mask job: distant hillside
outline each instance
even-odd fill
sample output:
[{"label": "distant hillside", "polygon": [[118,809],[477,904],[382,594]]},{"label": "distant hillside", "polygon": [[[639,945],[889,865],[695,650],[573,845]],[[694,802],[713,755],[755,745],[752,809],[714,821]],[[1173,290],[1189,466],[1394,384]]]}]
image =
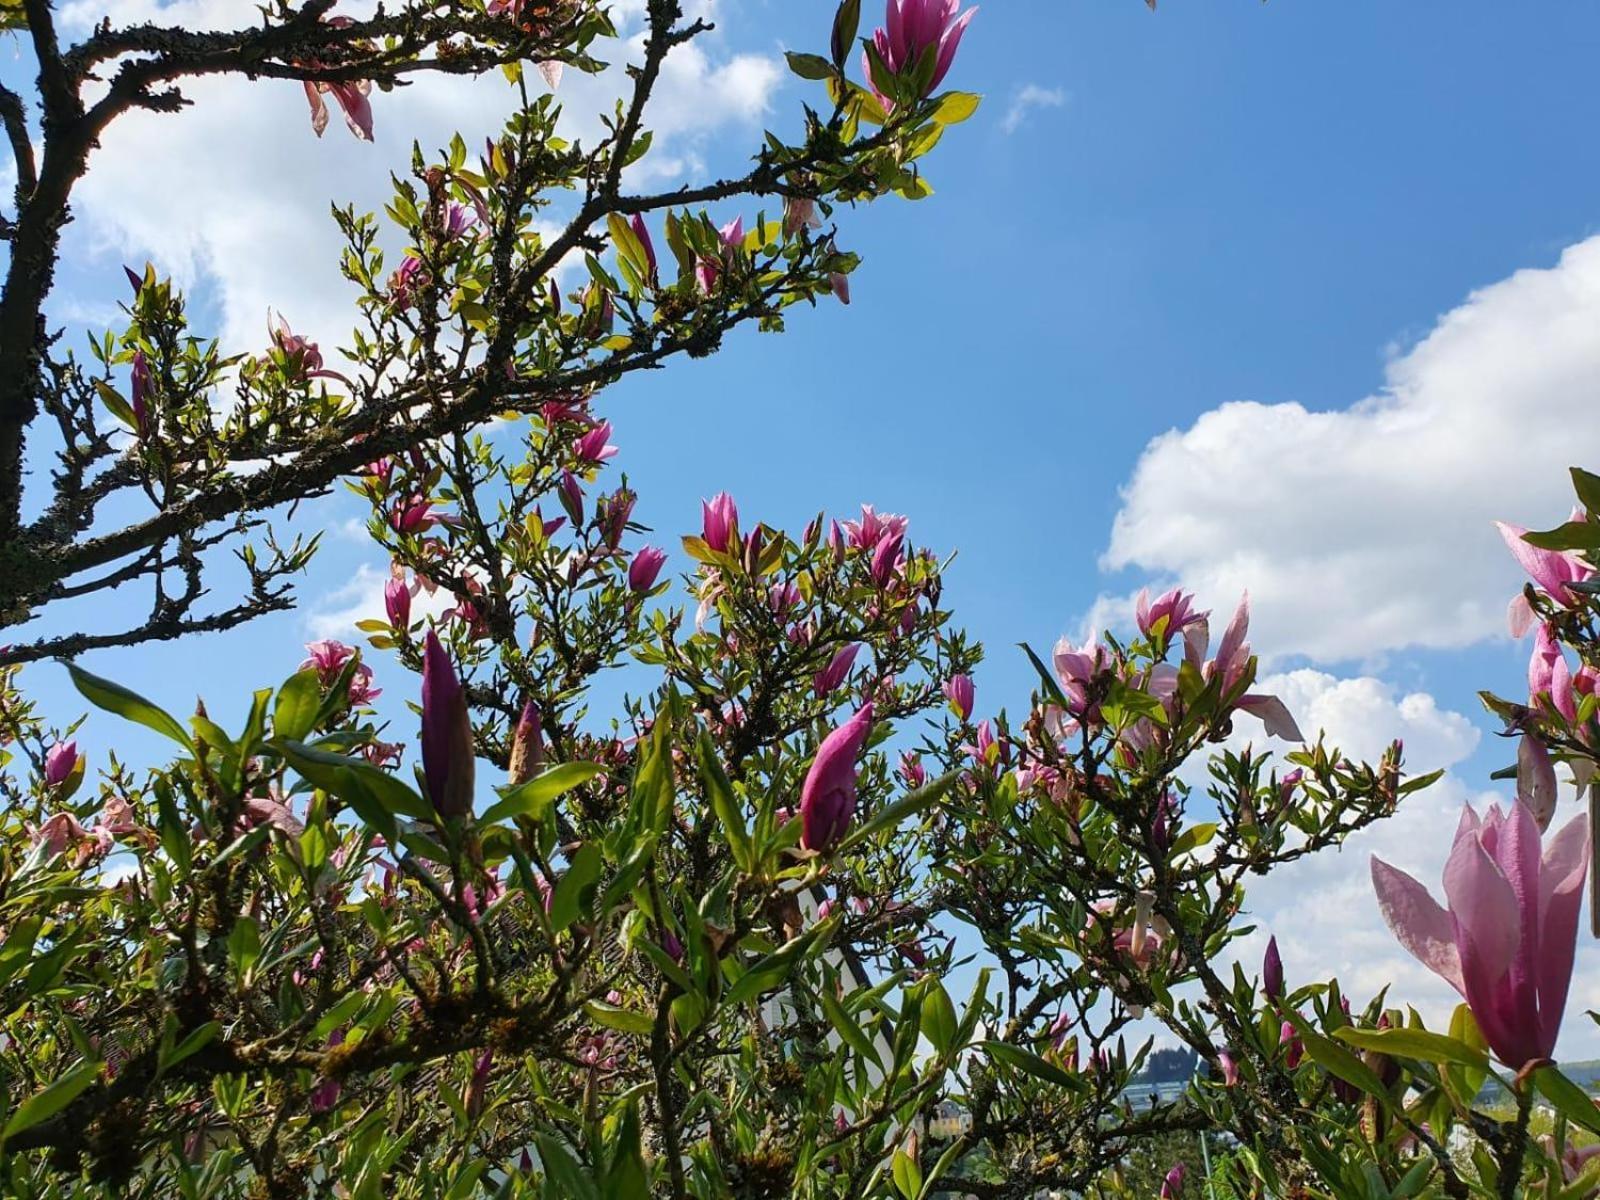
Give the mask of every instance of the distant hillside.
[{"label": "distant hillside", "polygon": [[[1570,1079],[1592,1095],[1600,1095],[1600,1060],[1585,1060],[1574,1062],[1563,1062],[1558,1064],[1560,1071]],[[1508,1098],[1504,1089],[1495,1080],[1488,1080],[1478,1096],[1479,1103],[1491,1103]]]}]

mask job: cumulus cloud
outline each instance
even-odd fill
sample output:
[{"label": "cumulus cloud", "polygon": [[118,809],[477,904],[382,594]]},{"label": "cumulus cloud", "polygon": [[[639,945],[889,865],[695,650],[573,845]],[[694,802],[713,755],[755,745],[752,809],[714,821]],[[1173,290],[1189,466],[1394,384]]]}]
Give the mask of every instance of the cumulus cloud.
[{"label": "cumulus cloud", "polygon": [[1320,662],[1364,660],[1406,647],[1456,648],[1503,633],[1505,606],[1522,581],[1491,523],[1497,517],[1536,527],[1559,523],[1572,503],[1565,467],[1600,460],[1600,425],[1593,418],[1600,387],[1600,236],[1569,247],[1552,268],[1523,270],[1476,292],[1438,320],[1427,337],[1388,363],[1383,389],[1343,410],[1314,412],[1295,402],[1230,402],[1150,442],[1125,488],[1102,566],[1134,569],[1180,581],[1212,604],[1230,603],[1247,586],[1255,601],[1257,647],[1267,655],[1303,655]]},{"label": "cumulus cloud", "polygon": [[[330,200],[377,212],[389,194],[389,173],[407,174],[413,139],[430,154],[458,131],[474,149],[499,128],[514,105],[514,93],[498,72],[472,79],[421,76],[406,87],[372,94],[376,143],[352,140],[336,112],[324,139],[312,136],[303,89],[293,82],[210,79],[183,85],[193,105],[178,116],[132,112],[115,123],[76,194],[68,254],[119,279],[118,262],[150,258],[189,287],[203,285],[219,311],[219,334],[229,350],[251,350],[265,343],[267,308],[281,309],[296,329],[330,347],[347,338],[354,323],[353,290],[337,272],[342,240],[329,215]],[[731,127],[753,136],[783,76],[776,60],[760,54],[732,53],[711,35],[675,49],[664,65],[646,122],[656,138],[652,152],[635,169],[635,182],[665,184],[704,167],[710,134]],[[567,70],[559,90],[566,136],[592,142],[601,128],[599,118],[627,88],[625,65],[642,57],[642,5],[633,4],[619,13],[625,37],[609,50],[617,61],[598,77]],[[158,20],[195,28],[226,27],[241,19],[233,0],[91,0],[68,5],[63,22],[77,32],[107,12],[114,21]],[[701,0],[695,15],[715,16],[711,0]]]},{"label": "cumulus cloud", "polygon": [[1059,108],[1065,104],[1067,97],[1065,90],[1059,87],[1049,88],[1031,82],[1018,87],[1001,121],[1001,128],[1005,134],[1012,135],[1025,122],[1030,112],[1042,108]]}]

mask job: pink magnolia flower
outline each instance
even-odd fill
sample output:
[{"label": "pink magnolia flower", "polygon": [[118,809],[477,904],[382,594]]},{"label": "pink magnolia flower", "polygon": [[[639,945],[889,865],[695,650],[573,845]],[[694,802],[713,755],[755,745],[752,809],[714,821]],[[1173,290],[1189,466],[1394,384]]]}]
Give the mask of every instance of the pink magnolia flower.
[{"label": "pink magnolia flower", "polygon": [[579,460],[588,465],[597,465],[616,455],[618,448],[607,443],[613,430],[610,421],[601,421],[575,442],[574,451]]},{"label": "pink magnolia flower", "polygon": [[389,522],[392,529],[404,535],[421,532],[431,528],[441,519],[434,515],[432,502],[419,494],[396,503],[391,512]]},{"label": "pink magnolia flower", "polygon": [[158,843],[158,838],[154,831],[139,822],[133,808],[126,798],[114,793],[108,796],[97,824],[98,828],[115,837],[129,839],[149,849]]},{"label": "pink magnolia flower", "polygon": [[1184,1163],[1179,1161],[1170,1168],[1163,1181],[1159,1195],[1159,1200],[1180,1200],[1183,1195],[1183,1184],[1187,1169]]},{"label": "pink magnolia flower", "polygon": [[[1534,547],[1524,540],[1525,527],[1504,522],[1495,522],[1510,551],[1535,584],[1555,603],[1564,608],[1574,607],[1578,601],[1577,596],[1566,585],[1584,581],[1593,576],[1593,569],[1573,552],[1552,551]],[[1520,592],[1511,602],[1508,611],[1508,624],[1513,637],[1523,637],[1533,624],[1534,615],[1525,595]],[[1574,511],[1572,519],[1583,520],[1582,511]]]},{"label": "pink magnolia flower", "polygon": [[902,553],[903,533],[893,532],[885,535],[878,541],[872,557],[871,568],[872,578],[879,588],[888,588],[900,571],[904,561]]},{"label": "pink magnolia flower", "polygon": [[1136,622],[1139,629],[1147,638],[1159,636],[1164,640],[1169,639],[1196,623],[1206,621],[1210,612],[1198,612],[1193,608],[1194,596],[1177,589],[1168,590],[1151,602],[1147,588],[1140,590],[1135,601]]},{"label": "pink magnolia flower", "polygon": [[[305,646],[310,657],[301,662],[299,670],[314,668],[323,687],[327,687],[335,681],[356,652],[350,647],[332,639],[315,641]],[[349,679],[348,696],[350,703],[357,705],[363,704],[381,695],[381,689],[372,687],[373,671],[364,663],[358,663]]]},{"label": "pink magnolia flower", "polygon": [[738,514],[735,502],[727,492],[721,492],[708,501],[702,500],[703,518],[702,537],[708,547],[719,553],[728,553],[730,545],[737,539]]},{"label": "pink magnolia flower", "polygon": [[1069,715],[1078,720],[1084,719],[1090,708],[1088,693],[1091,682],[1099,675],[1111,668],[1111,658],[1108,650],[1100,643],[1089,643],[1077,648],[1067,637],[1062,637],[1054,647],[1052,657],[1056,678],[1066,699]]},{"label": "pink magnolia flower", "polygon": [[814,199],[798,196],[788,196],[784,202],[783,229],[786,236],[793,237],[803,230],[817,228],[823,223],[817,213]]},{"label": "pink magnolia flower", "polygon": [[889,513],[877,514],[872,505],[863,504],[859,521],[846,520],[839,523],[850,547],[861,549],[875,549],[885,537],[905,538],[909,527],[909,518],[903,515]]},{"label": "pink magnolia flower", "polygon": [[[916,69],[929,49],[935,53],[933,74],[921,92],[924,97],[935,91],[947,74],[967,26],[978,11],[976,7],[960,12],[960,0],[888,0],[885,26],[874,31],[873,45],[885,65],[896,75]],[[863,51],[863,68],[866,78],[877,92],[870,59]],[[893,104],[880,94],[879,98],[887,111]]]},{"label": "pink magnolia flower", "polygon": [[840,687],[848,677],[860,648],[859,644],[851,644],[839,650],[825,667],[814,675],[815,694],[820,698],[829,695]]},{"label": "pink magnolia flower", "polygon": [[1240,1076],[1236,1060],[1229,1051],[1223,1050],[1218,1053],[1217,1059],[1220,1076],[1224,1087],[1235,1087],[1239,1082]]},{"label": "pink magnolia flower", "polygon": [[635,213],[631,219],[630,225],[633,233],[639,242],[646,258],[648,282],[656,282],[658,267],[656,253],[649,230],[642,213]]},{"label": "pink magnolia flower", "polygon": [[44,779],[47,786],[53,788],[61,786],[71,777],[79,761],[79,754],[74,740],[58,742],[45,753]]},{"label": "pink magnolia flower", "polygon": [[400,629],[409,628],[411,612],[412,590],[402,577],[392,577],[385,583],[384,598],[387,619],[391,626]]},{"label": "pink magnolia flower", "polygon": [[421,740],[424,778],[432,807],[443,819],[459,818],[472,810],[475,768],[473,736],[464,689],[449,656],[431,629],[425,639],[421,701],[422,717]]},{"label": "pink magnolia flower", "polygon": [[975,701],[975,687],[970,676],[963,674],[953,676],[945,682],[942,689],[948,700],[953,711],[964,721],[969,719],[972,713]]},{"label": "pink magnolia flower", "polygon": [[[373,141],[373,119],[369,100],[371,81],[314,82],[307,80],[303,84],[311,112],[312,126],[317,137],[322,137],[330,118],[323,97],[331,94],[342,111],[349,129],[359,139]],[[354,24],[353,18],[344,16],[324,17],[326,25],[336,28],[344,28]],[[311,68],[321,67],[320,63],[312,61],[300,64]]]},{"label": "pink magnolia flower", "polygon": [[[1581,1147],[1574,1145],[1569,1137],[1559,1158],[1563,1181],[1569,1184],[1576,1182],[1590,1162],[1600,1155],[1600,1143]],[[1542,1145],[1548,1157],[1555,1161],[1558,1157],[1555,1139],[1547,1134],[1541,1138]],[[1592,1190],[1586,1194],[1591,1197],[1596,1196],[1596,1191]]]},{"label": "pink magnolia flower", "polygon": [[1276,1001],[1282,997],[1284,989],[1284,970],[1281,956],[1275,936],[1270,937],[1264,956],[1262,974],[1262,983],[1263,991],[1270,1000]]},{"label": "pink magnolia flower", "polygon": [[926,782],[927,776],[926,769],[921,762],[920,755],[910,751],[902,752],[899,762],[899,773],[901,778],[909,788],[916,789],[922,787]]},{"label": "pink magnolia flower", "polygon": [[[1209,639],[1208,623],[1203,619],[1193,621],[1184,632],[1186,657],[1200,669],[1207,680],[1220,676],[1224,693],[1229,693],[1250,668],[1253,662],[1247,637],[1249,618],[1249,596],[1246,592],[1218,645],[1215,657],[1201,666]],[[1266,694],[1246,693],[1235,701],[1236,707],[1261,719],[1268,735],[1298,742],[1304,740],[1297,725],[1280,699]]]},{"label": "pink magnolia flower", "polygon": [[1448,909],[1439,905],[1419,881],[1374,857],[1370,868],[1382,915],[1402,946],[1462,994],[1495,1055],[1512,1070],[1553,1054],[1562,1018],[1573,966],[1579,916],[1590,854],[1587,814],[1577,816],[1543,846],[1532,812],[1517,802],[1504,815],[1496,804],[1482,820],[1469,805],[1464,811],[1443,876]]},{"label": "pink magnolia flower", "polygon": [[696,262],[696,277],[703,292],[709,294],[714,291],[724,268],[732,256],[742,248],[745,237],[741,215],[718,230],[721,247],[719,256],[715,258],[699,257]]},{"label": "pink magnolia flower", "polygon": [[653,588],[666,561],[666,554],[658,548],[646,546],[640,548],[634,555],[629,567],[628,582],[630,589],[636,593],[648,592]]},{"label": "pink magnolia flower", "polygon": [[102,827],[87,830],[72,813],[63,811],[52,814],[33,833],[34,845],[43,847],[46,857],[68,856],[73,866],[80,867],[103,856],[112,848],[111,833]]},{"label": "pink magnolia flower", "polygon": [[1295,1025],[1285,1019],[1280,1025],[1280,1046],[1284,1051],[1284,1066],[1291,1071],[1299,1066],[1304,1056],[1304,1045]]},{"label": "pink magnolia flower", "polygon": [[803,847],[821,853],[829,852],[844,835],[854,815],[857,799],[856,761],[865,745],[873,723],[873,706],[869,701],[846,722],[835,729],[823,740],[803,783],[800,801]]}]

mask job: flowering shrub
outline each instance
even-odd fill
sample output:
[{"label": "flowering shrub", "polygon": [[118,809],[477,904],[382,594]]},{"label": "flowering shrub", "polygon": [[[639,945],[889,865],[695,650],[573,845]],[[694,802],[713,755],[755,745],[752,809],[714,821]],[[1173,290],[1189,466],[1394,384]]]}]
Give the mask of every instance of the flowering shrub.
[{"label": "flowering shrub", "polygon": [[[0,653],[0,1005],[0,1175],[14,1196],[876,1197],[1094,1195],[1581,1197],[1600,1194],[1600,1110],[1554,1063],[1592,845],[1587,813],[1555,825],[1564,769],[1587,791],[1597,756],[1599,478],[1574,472],[1582,509],[1556,531],[1504,530],[1532,582],[1512,606],[1513,632],[1536,631],[1526,702],[1484,698],[1518,740],[1515,801],[1462,818],[1438,902],[1423,883],[1374,860],[1374,898],[1402,944],[1463,995],[1446,1028],[1429,1030],[1401,996],[1353,996],[1268,949],[1258,976],[1234,952],[1249,923],[1247,880],[1336,847],[1435,778],[1407,775],[1398,742],[1372,764],[1352,762],[1257,686],[1247,597],[1222,622],[1181,590],[1138,598],[1134,631],[1029,654],[1038,686],[1004,710],[973,685],[980,651],[942,606],[944,561],[902,516],[864,509],[782,531],[718,493],[671,550],[639,526],[600,388],[680,351],[701,355],[745,319],[776,329],[794,304],[848,296],[854,260],[823,227],[837,202],[926,191],[916,161],[977,102],[940,88],[973,17],[953,0],[890,0],[882,29],[860,39],[857,0],[838,6],[827,56],[789,56],[829,97],[794,147],[772,139],[747,178],[660,196],[625,196],[621,171],[647,150],[641,115],[662,56],[696,29],[655,0],[633,102],[591,156],[563,150],[548,95],[530,101],[476,158],[461,144],[399,184],[389,212],[409,247],[387,272],[372,218],[340,214],[364,323],[343,370],[277,316],[261,354],[231,362],[189,331],[182,297],[152,269],[130,275],[129,325],[96,346],[96,369],[56,363],[31,338],[45,284],[18,253],[0,310],[1,411],[18,455],[28,396],[56,414],[68,440],[54,505],[29,528],[7,493],[8,623],[61,596],[62,580],[123,558],[184,572],[192,591],[128,631],[32,641]],[[93,763],[25,698],[19,664],[50,654],[228,624],[286,602],[279,581],[312,547],[244,555],[252,598],[217,618],[192,616],[207,528],[340,481],[362,500],[392,572],[360,647],[321,640],[230,729],[200,709],[184,719],[75,664],[68,669],[86,702],[171,742],[165,764]],[[594,5],[496,3],[354,19],[283,11],[208,66],[300,81],[320,135],[337,106],[356,138],[376,137],[385,87],[413,70],[593,70],[610,22]],[[99,118],[154,101],[149,85],[201,69],[184,31],[102,30],[67,59],[30,7],[34,50],[77,88],[92,64],[127,59]],[[1132,1102],[1157,1026],[1205,1065],[1181,1098]],[[25,169],[15,244],[53,255],[52,195]],[[532,227],[541,192],[582,181],[579,216],[550,239]],[[129,487],[155,503],[147,519],[90,536],[98,502]],[[416,698],[415,727],[390,731],[371,705],[381,692]],[[719,223],[698,205],[752,194],[778,206]],[[630,694],[599,712],[596,679],[627,664]],[[583,287],[552,287],[555,262],[582,252]],[[50,139],[85,130],[58,93]],[[1479,1101],[1491,1077],[1511,1099],[1508,1111]],[[1207,1135],[1231,1141],[1209,1180]]]}]

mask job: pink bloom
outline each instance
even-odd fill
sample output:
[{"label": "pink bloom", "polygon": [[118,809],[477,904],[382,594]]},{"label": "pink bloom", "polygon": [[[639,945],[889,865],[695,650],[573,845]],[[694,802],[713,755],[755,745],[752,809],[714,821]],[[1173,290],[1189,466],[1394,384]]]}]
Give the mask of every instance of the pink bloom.
[{"label": "pink bloom", "polygon": [[903,561],[901,551],[904,533],[889,533],[879,540],[872,557],[871,572],[874,582],[881,588],[887,588],[896,576]]},{"label": "pink bloom", "polygon": [[408,629],[410,622],[412,591],[403,578],[393,577],[385,583],[384,596],[387,618],[391,626],[400,629]]},{"label": "pink bloom", "polygon": [[831,732],[822,742],[804,781],[801,793],[802,847],[826,854],[843,837],[854,815],[857,799],[856,761],[865,745],[872,727],[873,706],[869,701],[848,721]]},{"label": "pink bloom", "polygon": [[1168,590],[1151,603],[1147,589],[1141,589],[1136,599],[1136,620],[1138,628],[1148,638],[1159,636],[1162,640],[1168,640],[1195,623],[1206,620],[1210,612],[1196,612],[1193,606],[1194,597],[1177,589]]},{"label": "pink bloom", "polygon": [[[1249,598],[1246,592],[1218,645],[1215,657],[1203,666],[1203,674],[1208,681],[1220,674],[1224,694],[1231,692],[1253,663],[1248,641]],[[1298,742],[1304,740],[1297,725],[1279,697],[1248,692],[1235,700],[1236,707],[1261,719],[1268,735]],[[1192,660],[1203,656],[1208,634],[1205,620],[1192,621],[1185,633],[1186,653]]]},{"label": "pink bloom", "polygon": [[1284,973],[1282,961],[1275,936],[1271,936],[1263,959],[1262,982],[1263,991],[1269,999],[1276,1001],[1282,997],[1284,989]]},{"label": "pink bloom", "polygon": [[816,212],[815,200],[798,196],[785,197],[784,206],[783,229],[786,236],[794,237],[802,230],[820,227],[821,221]]},{"label": "pink bloom", "polygon": [[72,775],[79,762],[79,754],[74,740],[59,742],[52,746],[45,756],[44,778],[46,785],[52,788],[58,787],[65,783]]},{"label": "pink bloom", "polygon": [[860,648],[858,644],[851,644],[838,651],[826,667],[816,673],[814,680],[815,694],[820,698],[831,694],[845,681],[849,674]]},{"label": "pink bloom", "polygon": [[577,456],[585,464],[596,465],[614,456],[617,452],[617,446],[607,444],[612,432],[612,427],[609,421],[602,421],[577,440],[574,448]]},{"label": "pink bloom", "polygon": [[395,531],[404,535],[420,532],[432,527],[438,520],[432,513],[432,503],[424,497],[419,495],[397,503],[390,515],[390,525]]},{"label": "pink bloom", "polygon": [[1565,1006],[1573,964],[1579,914],[1590,855],[1588,815],[1579,814],[1543,847],[1533,814],[1519,802],[1505,815],[1496,804],[1482,820],[1469,805],[1464,811],[1443,876],[1448,909],[1439,905],[1417,880],[1374,857],[1370,869],[1382,914],[1401,945],[1463,995],[1495,1055],[1512,1070],[1553,1054]]},{"label": "pink bloom", "polygon": [[1291,1071],[1297,1068],[1304,1056],[1304,1046],[1296,1028],[1289,1020],[1283,1020],[1280,1029],[1280,1047],[1284,1048],[1284,1066]]},{"label": "pink bloom", "polygon": [[1068,638],[1062,637],[1053,649],[1052,660],[1057,680],[1068,703],[1067,707],[1070,716],[1081,720],[1088,714],[1090,707],[1088,693],[1092,681],[1111,668],[1110,654],[1105,647],[1097,643],[1076,647]]},{"label": "pink bloom", "polygon": [[908,531],[909,517],[897,514],[877,514],[872,505],[863,505],[860,521],[846,520],[840,523],[851,547],[862,549],[873,549],[886,537],[897,537],[903,539]]},{"label": "pink bloom", "polygon": [[470,1119],[474,1119],[481,1114],[493,1061],[494,1053],[492,1047],[484,1050],[475,1063],[463,1096],[463,1106]]},{"label": "pink bloom", "polygon": [[902,752],[899,763],[899,775],[908,787],[914,789],[922,787],[926,782],[926,771],[920,760],[920,756],[912,752]]},{"label": "pink bloom", "polygon": [[[926,52],[934,50],[933,74],[920,94],[925,97],[935,91],[947,74],[966,28],[978,10],[974,7],[960,14],[960,0],[887,0],[886,27],[874,31],[873,43],[878,55],[891,72],[898,75],[918,68]],[[867,79],[878,91],[869,59],[863,52],[863,68]],[[886,110],[893,104],[879,94]]]},{"label": "pink bloom", "polygon": [[969,675],[961,674],[953,676],[945,682],[942,689],[948,700],[951,708],[962,721],[968,720],[972,713],[975,701],[975,687]]},{"label": "pink bloom", "polygon": [[1185,1164],[1181,1161],[1174,1164],[1167,1173],[1162,1184],[1159,1195],[1159,1200],[1181,1200],[1186,1169]]},{"label": "pink bloom", "polygon": [[1217,1058],[1220,1075],[1224,1086],[1231,1088],[1238,1085],[1240,1079],[1237,1062],[1229,1051],[1224,1050],[1219,1052]]},{"label": "pink bloom", "polygon": [[702,501],[703,517],[702,537],[709,548],[719,553],[728,553],[730,545],[737,539],[738,512],[735,502],[727,492],[719,493],[709,501]]},{"label": "pink bloom", "polygon": [[353,134],[362,140],[373,141],[373,119],[369,97],[371,89],[370,81],[362,80],[335,83],[305,81],[304,87],[310,108],[313,130],[318,137],[323,136],[330,116],[322,96],[331,94],[343,113],[347,126]]},{"label": "pink bloom", "polygon": [[430,801],[435,811],[444,819],[459,818],[472,810],[475,767],[473,736],[465,693],[449,656],[431,629],[425,640],[421,699],[422,717],[421,740],[424,777]]},{"label": "pink bloom", "polygon": [[[1504,522],[1495,522],[1510,551],[1532,580],[1554,603],[1564,608],[1573,608],[1578,602],[1577,596],[1568,588],[1568,584],[1587,580],[1593,573],[1593,569],[1573,552],[1543,550],[1524,541],[1525,527]],[[1522,637],[1532,625],[1533,614],[1525,596],[1520,593],[1511,601],[1507,620],[1513,637]],[[1573,513],[1574,519],[1582,519],[1582,513]]]},{"label": "pink bloom", "polygon": [[634,555],[629,567],[628,580],[630,589],[637,593],[649,592],[655,585],[658,577],[666,561],[666,554],[658,548],[646,546],[639,549]]},{"label": "pink bloom", "polygon": [[720,255],[716,258],[698,258],[696,265],[696,276],[702,291],[708,294],[715,289],[724,267],[742,248],[745,236],[741,216],[723,226],[718,232],[721,245]]},{"label": "pink bloom", "polygon": [[631,220],[631,229],[645,253],[648,270],[647,278],[651,282],[655,282],[657,275],[657,258],[649,230],[642,213],[635,213]]}]

